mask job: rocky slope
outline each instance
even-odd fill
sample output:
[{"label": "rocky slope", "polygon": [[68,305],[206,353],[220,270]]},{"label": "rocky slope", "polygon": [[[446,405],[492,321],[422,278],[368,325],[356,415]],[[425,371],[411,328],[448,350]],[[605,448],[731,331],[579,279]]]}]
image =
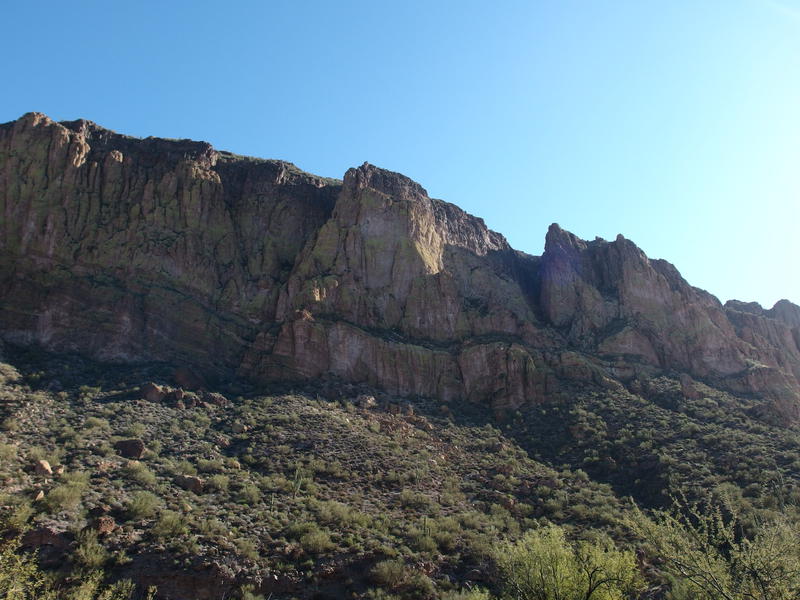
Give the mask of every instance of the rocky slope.
[{"label": "rocky slope", "polygon": [[782,416],[800,416],[800,307],[782,300],[772,310],[737,302],[722,304],[710,294],[689,285],[668,262],[649,259],[627,239],[584,241],[554,225],[548,230],[544,255],[536,258],[511,249],[504,238],[452,204],[429,198],[422,187],[405,177],[367,164],[348,171],[342,182],[305,174],[288,163],[238,157],[197,141],[124,137],[86,121],[58,123],[32,112],[0,128],[0,332],[6,340],[87,354],[97,359],[128,362],[159,360],[195,366],[209,376],[238,374],[255,381],[309,381],[324,378],[369,384],[395,394],[490,403],[498,413],[558,395],[568,381],[636,391],[662,371],[682,372],[689,395],[695,378],[728,390],[769,399]]}]

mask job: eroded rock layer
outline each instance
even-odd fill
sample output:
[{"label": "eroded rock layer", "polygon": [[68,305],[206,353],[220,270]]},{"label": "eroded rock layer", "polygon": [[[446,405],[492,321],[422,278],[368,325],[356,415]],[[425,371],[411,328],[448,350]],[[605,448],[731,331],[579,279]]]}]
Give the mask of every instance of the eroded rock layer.
[{"label": "eroded rock layer", "polygon": [[0,332],[8,341],[86,353],[98,359],[121,361],[164,360],[188,364],[216,374],[238,374],[257,381],[304,381],[330,378],[373,385],[394,394],[489,403],[499,411],[558,394],[560,380],[575,380],[608,387],[631,385],[660,371],[678,371],[737,392],[758,394],[773,401],[782,414],[797,418],[800,371],[800,307],[783,300],[770,310],[736,301],[723,305],[710,294],[689,285],[669,262],[649,259],[628,239],[584,241],[554,225],[548,231],[542,258],[513,251],[503,237],[452,204],[429,198],[423,187],[408,178],[367,164],[346,172],[343,182],[309,175],[287,163],[239,157],[196,141],[125,137],[84,121],[58,123],[32,112],[0,127]]}]

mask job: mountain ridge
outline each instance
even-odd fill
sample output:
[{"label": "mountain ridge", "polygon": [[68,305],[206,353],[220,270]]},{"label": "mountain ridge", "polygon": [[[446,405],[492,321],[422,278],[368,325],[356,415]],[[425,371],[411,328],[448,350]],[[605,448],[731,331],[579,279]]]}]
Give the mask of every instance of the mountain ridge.
[{"label": "mountain ridge", "polygon": [[733,392],[765,398],[784,419],[800,416],[800,307],[783,300],[770,309],[733,300],[724,305],[708,292],[689,285],[669,262],[650,259],[628,239],[584,241],[554,224],[548,229],[544,254],[535,257],[512,249],[504,237],[455,205],[430,198],[423,187],[407,177],[367,164],[348,170],[341,181],[309,175],[287,162],[239,157],[202,142],[125,137],[83,120],[56,123],[40,113],[32,113],[0,126],[0,192],[3,240],[0,244],[0,335],[13,342],[81,352],[102,360],[180,362],[218,376],[239,375],[258,382],[334,380],[368,384],[400,396],[425,396],[490,404],[498,415],[561,393],[562,381],[634,389],[660,372],[677,371]]}]

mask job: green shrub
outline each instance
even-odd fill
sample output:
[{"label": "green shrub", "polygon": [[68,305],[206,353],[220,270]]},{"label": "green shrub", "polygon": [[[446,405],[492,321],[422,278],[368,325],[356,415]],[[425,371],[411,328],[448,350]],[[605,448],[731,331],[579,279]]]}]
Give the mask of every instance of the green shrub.
[{"label": "green shrub", "polygon": [[395,589],[404,583],[408,575],[406,567],[402,560],[386,560],[376,563],[370,571],[370,579],[375,583],[388,589]]},{"label": "green shrub", "polygon": [[161,499],[153,493],[146,491],[141,491],[134,493],[127,505],[128,516],[133,520],[139,520],[151,518],[155,515],[161,503]]},{"label": "green shrub", "polygon": [[7,463],[11,462],[17,458],[17,447],[11,444],[0,443],[0,462]]},{"label": "green shrub", "polygon": [[334,525],[339,528],[349,526],[365,526],[369,521],[368,516],[363,513],[344,503],[335,501],[320,502],[317,506],[317,514],[320,521],[330,525]]},{"label": "green shrub", "polygon": [[175,537],[184,534],[188,532],[188,525],[184,516],[174,511],[167,510],[162,513],[152,529],[152,533],[158,538],[163,539]]},{"label": "green shrub", "polygon": [[312,531],[300,537],[300,545],[305,551],[314,554],[320,554],[334,549],[336,546],[332,541],[328,532],[322,531]]},{"label": "green shrub", "polygon": [[197,461],[197,468],[200,472],[207,473],[218,473],[224,470],[224,463],[222,459],[201,459]]},{"label": "green shrub", "polygon": [[78,534],[77,539],[78,545],[73,554],[73,561],[79,565],[91,569],[96,569],[101,567],[107,562],[109,555],[105,548],[99,543],[97,532],[93,530],[84,530]]},{"label": "green shrub", "polygon": [[701,505],[682,502],[675,505],[671,511],[655,511],[652,520],[635,508],[632,519],[632,529],[649,544],[649,549],[663,564],[662,568],[672,582],[671,599],[676,600],[793,600],[800,597],[800,533],[796,527],[779,517],[758,524],[754,532],[748,535],[742,522],[730,508],[708,502]]},{"label": "green shrub", "polygon": [[539,530],[528,531],[518,542],[502,544],[494,555],[500,574],[501,598],[511,600],[619,600],[635,593],[641,587],[635,558],[631,552],[618,550],[609,538],[601,536],[591,542],[582,541],[574,544],[567,541],[562,528],[552,525]]},{"label": "green shrub", "polygon": [[77,510],[81,503],[82,498],[87,488],[87,484],[83,483],[79,480],[73,480],[59,485],[55,487],[47,493],[44,500],[44,504],[48,511],[52,513],[63,511],[69,512],[73,512]]},{"label": "green shrub", "polygon": [[238,493],[238,500],[239,502],[252,505],[260,501],[261,497],[261,492],[259,488],[252,484],[245,484],[240,489]]},{"label": "green shrub", "polygon": [[229,487],[230,480],[228,476],[219,474],[210,476],[208,479],[206,484],[209,489],[214,490],[221,492],[227,491]]},{"label": "green shrub", "polygon": [[102,573],[98,571],[87,574],[75,573],[68,577],[56,580],[40,569],[35,554],[20,552],[19,539],[13,538],[0,544],[0,598],[8,600],[131,600],[135,598],[154,599],[155,588],[150,588],[145,596],[136,593],[135,587],[128,579],[109,585],[104,585]]},{"label": "green shrub", "polygon": [[126,475],[132,480],[144,487],[154,487],[157,482],[157,478],[154,472],[149,469],[143,462],[133,460],[128,462],[125,468]]}]

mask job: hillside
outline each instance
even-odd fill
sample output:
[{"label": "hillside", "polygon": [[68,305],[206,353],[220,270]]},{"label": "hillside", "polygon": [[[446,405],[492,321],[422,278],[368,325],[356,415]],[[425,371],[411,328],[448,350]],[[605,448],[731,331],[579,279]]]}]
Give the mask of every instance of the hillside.
[{"label": "hillside", "polygon": [[101,567],[105,576],[157,587],[158,598],[288,597],[439,598],[503,594],[508,576],[497,548],[555,523],[574,541],[608,539],[636,559],[642,582],[627,597],[665,598],[678,592],[655,542],[634,525],[640,510],[711,501],[748,536],[770,522],[798,523],[800,463],[800,307],[783,300],[767,311],[754,303],[720,301],[686,282],[667,261],[649,259],[628,239],[584,241],[552,224],[541,258],[518,252],[482,222],[403,176],[366,164],[348,171],[342,181],[314,177],[285,162],[239,157],[198,141],[127,138],[86,121],[56,123],[39,113],[0,126],[0,334],[2,340],[0,459],[6,531],[23,531],[22,546],[40,549],[39,563],[64,575]]}]

